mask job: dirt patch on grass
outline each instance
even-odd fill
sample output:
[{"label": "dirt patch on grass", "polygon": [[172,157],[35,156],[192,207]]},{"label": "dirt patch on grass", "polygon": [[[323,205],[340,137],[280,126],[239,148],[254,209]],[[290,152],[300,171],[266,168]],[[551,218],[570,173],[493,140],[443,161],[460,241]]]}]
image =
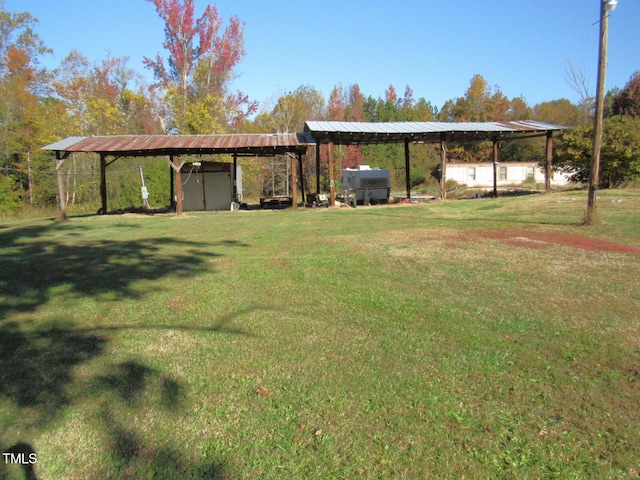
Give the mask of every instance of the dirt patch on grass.
[{"label": "dirt patch on grass", "polygon": [[[631,246],[592,238],[582,235],[554,232],[537,232],[521,230],[486,230],[477,232],[477,235],[483,238],[501,240],[508,244],[516,246],[532,248],[542,248],[556,244],[577,248],[590,251],[595,251],[630,254],[640,256],[640,247]],[[474,235],[470,235],[466,238],[472,238]]]}]

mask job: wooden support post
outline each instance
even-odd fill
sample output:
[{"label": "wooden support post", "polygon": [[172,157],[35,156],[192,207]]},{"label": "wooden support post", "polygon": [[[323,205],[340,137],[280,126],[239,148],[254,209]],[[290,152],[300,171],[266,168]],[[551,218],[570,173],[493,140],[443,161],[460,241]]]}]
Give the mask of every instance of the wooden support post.
[{"label": "wooden support post", "polygon": [[64,158],[60,154],[61,152],[56,151],[56,167],[57,179],[58,193],[60,209],[61,220],[66,221],[68,220],[67,212],[66,207],[66,201],[64,191],[64,181],[62,177],[62,170],[61,168],[64,162]]},{"label": "wooden support post", "polygon": [[441,152],[441,199],[446,199],[446,151],[447,147],[446,138],[446,134],[442,134],[440,142]]},{"label": "wooden support post", "polygon": [[170,192],[170,198],[169,207],[174,209],[175,205],[175,189],[174,172],[173,168],[170,164],[169,166],[169,170]]},{"label": "wooden support post", "polygon": [[290,157],[291,169],[291,177],[292,205],[293,209],[297,209],[298,205],[298,191],[297,158],[295,157]]},{"label": "wooden support post", "polygon": [[234,202],[238,202],[237,178],[237,153],[234,152],[233,157],[233,163],[231,175],[232,183],[232,197],[231,201]]},{"label": "wooden support post", "polygon": [[181,216],[183,212],[183,188],[181,177],[181,169],[182,163],[179,157],[174,157],[172,154],[171,161],[175,167],[176,185],[176,215]]},{"label": "wooden support post", "polygon": [[549,193],[551,190],[552,164],[553,146],[553,132],[549,131],[548,130],[546,138],[546,154],[544,167],[545,183],[545,193]]},{"label": "wooden support post", "polygon": [[316,194],[320,194],[320,156],[321,158],[320,151],[320,143],[316,143],[315,153],[316,173]]},{"label": "wooden support post", "polygon": [[493,198],[497,198],[498,194],[497,189],[498,171],[499,165],[499,143],[497,139],[493,139]]},{"label": "wooden support post", "polygon": [[334,145],[332,141],[328,145],[328,163],[329,175],[330,197],[330,206],[335,206],[335,191],[334,170],[334,166],[333,149]]},{"label": "wooden support post", "polygon": [[106,156],[104,153],[100,153],[100,185],[101,207],[101,214],[107,214],[107,194],[106,171]]},{"label": "wooden support post", "polygon": [[411,198],[410,169],[410,161],[409,140],[405,138],[404,143],[405,165],[405,174],[406,194],[406,198],[409,199]]},{"label": "wooden support post", "polygon": [[305,196],[304,178],[303,169],[303,164],[302,155],[298,153],[297,156],[299,171],[300,184],[302,201],[303,206],[304,206],[306,201]]}]

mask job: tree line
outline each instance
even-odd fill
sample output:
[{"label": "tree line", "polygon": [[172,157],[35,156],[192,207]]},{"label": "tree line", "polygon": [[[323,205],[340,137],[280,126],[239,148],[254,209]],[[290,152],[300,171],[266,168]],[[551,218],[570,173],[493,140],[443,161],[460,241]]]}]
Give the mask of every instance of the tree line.
[{"label": "tree line", "polygon": [[[571,173],[576,181],[584,181],[588,173],[594,100],[585,93],[577,105],[563,98],[530,106],[524,97],[507,98],[497,86],[492,86],[480,75],[474,75],[462,97],[448,100],[440,109],[424,98],[416,98],[408,85],[401,95],[392,84],[381,96],[366,95],[357,84],[336,86],[327,97],[308,84],[276,95],[261,104],[233,88],[236,68],[244,56],[244,23],[235,16],[224,22],[215,6],[208,5],[200,17],[195,17],[193,0],[149,0],[165,24],[164,53],[144,58],[144,66],[154,74],[151,83],[124,58],[108,57],[94,64],[79,51],[73,49],[53,71],[42,67],[43,58],[52,53],[37,34],[37,20],[28,12],[8,12],[0,0],[0,214],[55,206],[57,202],[55,160],[40,147],[70,136],[125,134],[198,134],[302,131],[306,119],[377,122],[394,121],[477,121],[536,120],[572,127],[557,136],[554,164]],[[626,86],[608,91],[602,161],[602,186],[615,186],[634,181],[640,174],[640,72],[634,72]],[[168,205],[169,171],[164,159],[135,159],[134,163],[124,160],[110,165],[108,191],[113,209],[140,204],[140,171],[144,171],[152,205]],[[92,211],[99,204],[98,163],[95,155],[75,154],[62,165],[69,209]],[[404,158],[399,145],[337,147],[336,151],[337,169],[365,163],[391,170],[396,186],[404,183]],[[245,189],[250,195],[277,194],[288,188],[288,162],[276,159],[243,159]],[[418,145],[412,151],[412,186],[436,184],[439,153],[436,146]],[[506,142],[501,145],[501,160],[540,160],[544,156],[542,143],[534,139]],[[448,155],[451,160],[474,162],[491,159],[490,144],[451,145]],[[310,158],[304,160],[303,171],[308,179],[315,177],[315,162]]]}]

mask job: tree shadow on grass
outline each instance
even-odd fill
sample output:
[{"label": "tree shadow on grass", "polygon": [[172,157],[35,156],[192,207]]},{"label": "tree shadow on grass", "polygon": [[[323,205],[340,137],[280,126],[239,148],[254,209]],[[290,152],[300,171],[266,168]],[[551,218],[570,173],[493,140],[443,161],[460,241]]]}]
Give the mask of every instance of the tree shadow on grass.
[{"label": "tree shadow on grass", "polygon": [[178,382],[159,371],[134,360],[129,360],[112,366],[111,370],[108,374],[96,377],[93,390],[116,396],[112,401],[102,403],[96,418],[106,435],[106,448],[112,461],[100,471],[100,478],[136,478],[142,476],[153,478],[223,478],[225,469],[224,465],[218,461],[207,462],[201,459],[190,458],[189,454],[179,453],[172,445],[151,445],[143,439],[143,435],[127,425],[118,417],[127,412],[149,404],[149,398],[154,398],[153,402],[163,409],[175,412],[181,409],[184,387]]},{"label": "tree shadow on grass", "polygon": [[[126,241],[110,230],[111,240],[95,240],[85,236],[88,227],[80,225],[42,225],[0,229],[0,412],[4,417],[0,423],[0,451],[5,452],[13,444],[30,444],[20,433],[39,429],[58,418],[65,407],[81,399],[69,393],[74,383],[74,369],[104,354],[109,340],[108,331],[78,325],[66,319],[40,320],[35,313],[54,299],[73,308],[73,299],[88,297],[113,301],[121,298],[142,299],[146,292],[135,288],[134,283],[143,280],[155,280],[168,276],[178,280],[213,271],[212,259],[222,256],[221,250],[245,245],[231,240],[212,244],[188,241],[176,238],[136,238]],[[133,360],[115,367],[115,372],[96,378],[101,387],[132,403],[146,401],[145,392],[149,378],[160,377],[159,409],[178,409],[185,390],[180,383]],[[135,432],[120,428],[116,422],[108,422],[104,416],[103,425],[118,441],[113,444],[114,452],[139,451],[139,458],[150,458],[150,468],[157,464],[185,474],[190,478],[217,478],[221,465],[206,466],[194,465],[169,448],[162,452],[145,447]],[[226,321],[208,330],[224,331]],[[4,465],[0,470],[0,478],[5,477]]]},{"label": "tree shadow on grass", "polygon": [[181,277],[190,277],[212,269],[208,261],[222,254],[210,251],[209,245],[172,238],[139,238],[131,241],[115,239],[111,240],[84,240],[64,237],[56,241],[45,237],[6,244],[0,232],[0,247],[4,253],[0,253],[0,320],[10,312],[31,311],[48,302],[55,294],[62,294],[66,297],[97,297],[107,294],[113,299],[121,298],[136,299],[144,295],[131,285],[140,280],[155,280],[166,276]]},{"label": "tree shadow on grass", "polygon": [[226,467],[222,462],[199,459],[190,459],[170,446],[163,446],[149,447],[144,441],[139,433],[123,424],[109,409],[102,409],[99,414],[99,419],[103,426],[107,435],[106,440],[111,457],[108,465],[105,465],[100,473],[101,478],[129,478],[198,479],[215,479],[226,478]]}]

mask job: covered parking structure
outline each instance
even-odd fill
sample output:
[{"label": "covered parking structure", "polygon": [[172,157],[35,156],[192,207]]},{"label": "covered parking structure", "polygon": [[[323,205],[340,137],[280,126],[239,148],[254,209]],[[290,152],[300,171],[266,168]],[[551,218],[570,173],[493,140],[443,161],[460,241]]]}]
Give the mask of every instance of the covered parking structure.
[{"label": "covered parking structure", "polygon": [[[333,145],[404,144],[406,187],[407,198],[411,198],[410,183],[410,143],[425,143],[440,144],[441,154],[441,198],[446,198],[446,180],[447,142],[472,142],[493,141],[494,185],[494,195],[497,195],[497,172],[499,161],[499,142],[503,140],[521,139],[546,136],[546,153],[544,162],[545,190],[549,191],[551,187],[553,144],[553,133],[567,128],[562,126],[528,120],[526,121],[495,122],[382,122],[376,123],[366,122],[306,121],[304,131],[311,135],[316,142],[316,172],[320,171],[320,144],[328,144],[329,177],[331,206],[335,204],[335,194]],[[319,173],[316,174],[316,189],[320,190]]]},{"label": "covered parking structure", "polygon": [[[184,156],[232,154],[234,166],[232,170],[235,175],[238,157],[247,156],[262,156],[285,155],[291,157],[292,185],[294,198],[297,198],[297,173],[299,165],[301,170],[302,155],[306,154],[308,149],[316,144],[309,133],[270,133],[266,134],[172,135],[119,135],[80,137],[70,137],[42,148],[55,153],[58,176],[58,191],[61,205],[62,215],[66,216],[61,168],[63,163],[72,153],[79,152],[100,154],[100,179],[101,213],[108,213],[107,184],[107,168],[119,159],[130,157],[166,157],[171,167],[171,187],[170,198],[175,200],[176,214],[181,215],[183,199],[181,172]],[[235,177],[233,183],[233,195],[237,195]]]},{"label": "covered parking structure", "polygon": [[297,185],[298,171],[302,171],[302,156],[315,146],[316,175],[316,192],[320,194],[320,144],[328,145],[328,165],[330,188],[330,204],[335,205],[335,191],[333,145],[404,144],[406,191],[407,198],[411,198],[410,183],[410,145],[417,143],[440,143],[441,157],[441,197],[446,199],[447,142],[472,142],[493,141],[494,185],[494,194],[497,194],[497,171],[499,163],[499,141],[546,136],[546,153],[544,162],[545,190],[549,191],[551,187],[553,145],[553,133],[567,128],[562,126],[528,120],[507,122],[377,122],[306,121],[303,133],[218,134],[214,135],[119,135],[80,137],[70,137],[42,148],[55,153],[58,176],[58,189],[63,217],[66,216],[61,165],[73,152],[97,153],[100,158],[100,179],[101,213],[108,212],[107,183],[107,168],[119,159],[129,157],[166,157],[171,167],[171,187],[170,198],[175,200],[176,214],[181,215],[183,197],[181,176],[182,156],[232,154],[235,172],[238,157],[286,155],[292,159],[291,167],[293,198],[297,198]]}]

